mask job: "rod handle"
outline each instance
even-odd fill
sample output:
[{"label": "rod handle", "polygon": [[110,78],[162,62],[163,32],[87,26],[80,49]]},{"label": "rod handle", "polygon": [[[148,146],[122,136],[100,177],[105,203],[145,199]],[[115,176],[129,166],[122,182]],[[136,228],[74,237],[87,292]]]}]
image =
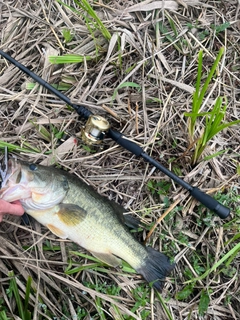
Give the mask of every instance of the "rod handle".
[{"label": "rod handle", "polygon": [[209,209],[215,212],[220,218],[224,219],[228,217],[230,213],[230,209],[221,204],[216,200],[207,194],[203,192],[198,188],[197,187],[193,187],[192,190],[189,190],[190,194],[196,199]]}]

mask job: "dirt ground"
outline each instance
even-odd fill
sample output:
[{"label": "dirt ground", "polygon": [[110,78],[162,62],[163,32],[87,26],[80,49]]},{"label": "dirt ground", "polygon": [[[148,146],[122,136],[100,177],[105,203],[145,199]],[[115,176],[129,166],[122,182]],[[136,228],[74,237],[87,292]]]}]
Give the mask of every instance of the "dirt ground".
[{"label": "dirt ground", "polygon": [[[134,156],[107,137],[100,146],[89,146],[81,140],[80,133],[85,122],[74,110],[22,72],[0,56],[0,150],[3,154],[6,143],[10,154],[27,161],[57,166],[77,175],[101,194],[119,203],[134,216],[142,220],[143,226],[136,235],[143,243],[151,230],[156,227],[146,243],[176,260],[176,267],[167,280],[161,295],[156,292],[137,274],[124,265],[118,268],[112,268],[92,260],[90,254],[70,241],[59,239],[31,218],[6,217],[0,226],[0,319],[22,319],[9,271],[14,272],[20,300],[29,302],[26,308],[32,313],[28,319],[118,319],[185,320],[189,319],[224,320],[240,319],[239,242],[240,233],[239,186],[240,164],[239,160],[240,132],[238,124],[226,128],[213,137],[196,163],[192,159],[197,140],[203,132],[205,125],[204,115],[198,118],[193,139],[189,135],[189,118],[184,113],[192,111],[192,98],[197,79],[199,50],[203,50],[202,86],[220,49],[225,48],[224,54],[210,83],[201,108],[202,113],[211,111],[217,97],[222,97],[227,106],[224,123],[240,119],[240,46],[240,1],[189,1],[185,0],[167,1],[88,1],[108,33],[81,6],[87,1],[62,0],[0,1],[0,49],[6,52],[69,97],[73,103],[85,106],[93,113],[107,118],[113,128],[133,140],[155,159],[193,186],[197,186],[231,209],[231,215],[224,221],[193,199],[184,189],[142,159]],[[76,63],[52,64],[49,56],[79,55]],[[27,281],[32,280],[30,297],[26,299]]]}]

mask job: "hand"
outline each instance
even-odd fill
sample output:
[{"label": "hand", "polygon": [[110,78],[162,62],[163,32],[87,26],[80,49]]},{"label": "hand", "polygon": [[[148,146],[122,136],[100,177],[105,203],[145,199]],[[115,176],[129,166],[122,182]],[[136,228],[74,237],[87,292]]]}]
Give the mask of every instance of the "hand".
[{"label": "hand", "polygon": [[5,214],[10,214],[18,216],[20,216],[24,214],[24,210],[20,202],[21,201],[15,201],[11,203],[7,202],[4,200],[0,199],[0,222],[1,222],[4,215]]}]

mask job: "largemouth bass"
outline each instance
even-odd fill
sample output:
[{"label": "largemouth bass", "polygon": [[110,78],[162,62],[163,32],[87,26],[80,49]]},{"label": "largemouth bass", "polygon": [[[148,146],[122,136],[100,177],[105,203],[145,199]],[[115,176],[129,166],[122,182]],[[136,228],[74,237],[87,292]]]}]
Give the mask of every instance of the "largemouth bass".
[{"label": "largemouth bass", "polygon": [[146,247],[139,243],[132,235],[124,224],[124,220],[123,215],[124,209],[117,204],[100,195],[91,187],[77,177],[62,170],[51,167],[47,167],[31,163],[31,164],[14,159],[8,161],[8,168],[2,183],[2,188],[0,191],[0,198],[9,202],[20,200],[25,211],[27,213],[49,229],[53,233],[57,236],[63,239],[70,239],[90,252],[96,257],[107,264],[115,267],[120,264],[122,258],[131,265],[131,266],[159,291],[161,291],[165,278],[174,267],[163,253],[157,251],[150,247]]}]

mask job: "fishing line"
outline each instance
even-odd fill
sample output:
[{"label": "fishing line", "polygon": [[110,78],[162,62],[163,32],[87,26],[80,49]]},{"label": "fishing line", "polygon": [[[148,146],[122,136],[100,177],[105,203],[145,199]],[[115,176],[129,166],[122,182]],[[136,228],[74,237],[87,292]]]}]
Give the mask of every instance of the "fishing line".
[{"label": "fishing line", "polygon": [[67,104],[74,108],[77,113],[87,121],[84,131],[84,140],[90,144],[96,143],[100,143],[106,135],[112,139],[118,144],[138,157],[142,157],[146,162],[150,163],[188,191],[192,197],[193,197],[209,209],[215,212],[220,218],[224,219],[228,217],[231,210],[220,203],[209,195],[203,192],[198,188],[192,186],[180,178],[146,153],[143,150],[143,149],[134,142],[127,139],[124,135],[117,131],[110,128],[107,120],[102,117],[95,115],[89,110],[83,106],[72,103],[69,98],[27,68],[6,53],[0,50],[0,55],[2,56],[41,85],[47,89]]}]

